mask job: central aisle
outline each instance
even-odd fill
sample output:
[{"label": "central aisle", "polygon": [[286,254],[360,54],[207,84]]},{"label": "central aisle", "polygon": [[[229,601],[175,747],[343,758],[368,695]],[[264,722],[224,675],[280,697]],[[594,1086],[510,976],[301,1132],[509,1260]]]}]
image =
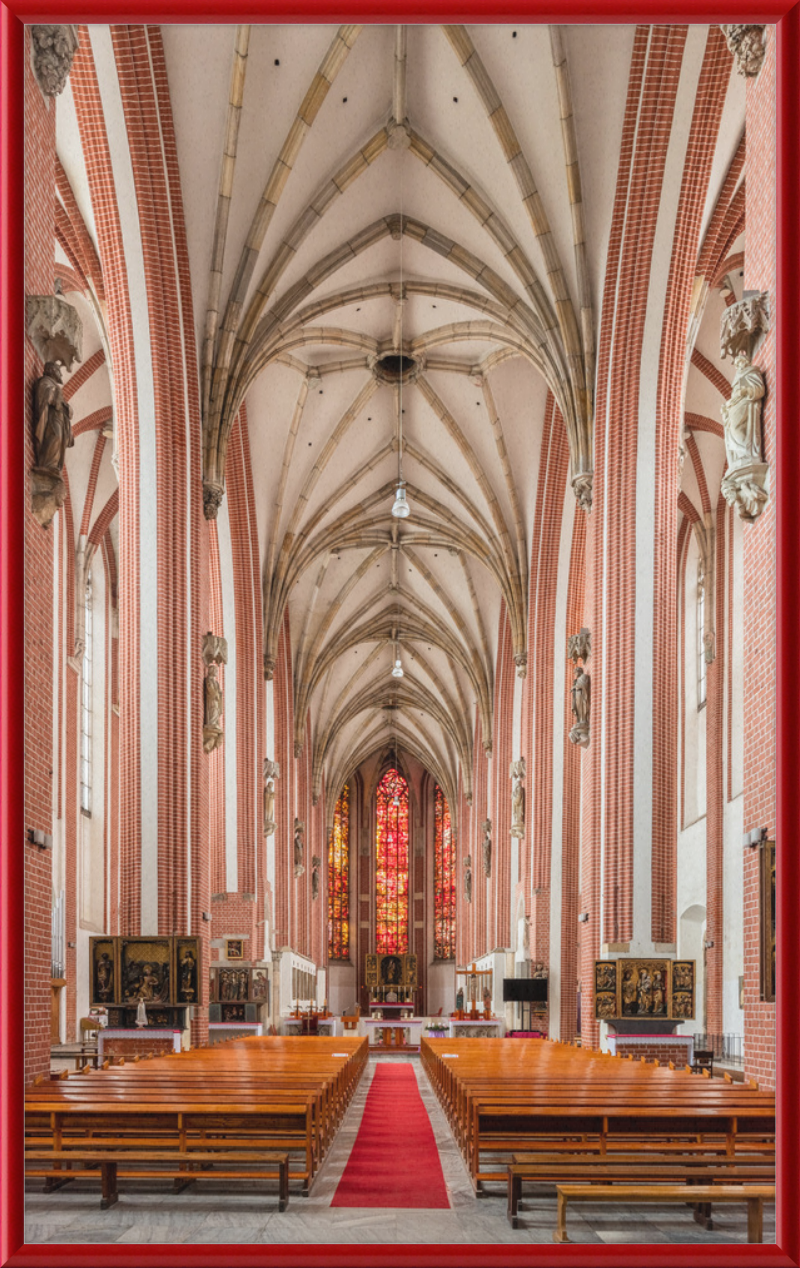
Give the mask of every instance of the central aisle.
[{"label": "central aisle", "polygon": [[450,1204],[430,1118],[421,1098],[414,1070],[410,1062],[378,1065],[368,1094],[360,1127],[347,1165],[332,1202],[333,1207],[436,1209],[449,1209]]}]

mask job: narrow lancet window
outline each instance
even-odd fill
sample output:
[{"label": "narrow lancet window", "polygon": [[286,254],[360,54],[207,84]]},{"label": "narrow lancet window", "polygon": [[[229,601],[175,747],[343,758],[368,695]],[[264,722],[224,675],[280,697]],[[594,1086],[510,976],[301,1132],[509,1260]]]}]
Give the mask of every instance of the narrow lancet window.
[{"label": "narrow lancet window", "polygon": [[377,792],[376,873],[376,950],[378,954],[405,954],[408,948],[408,784],[396,769],[389,769],[380,781]]},{"label": "narrow lancet window", "polygon": [[337,801],[334,813],[334,821],[329,843],[328,861],[328,960],[348,960],[350,951],[349,940],[349,786],[345,785]]},{"label": "narrow lancet window", "polygon": [[438,784],[435,789],[434,885],[434,959],[453,959],[455,955],[455,931],[456,923],[455,850],[452,833],[449,804]]}]

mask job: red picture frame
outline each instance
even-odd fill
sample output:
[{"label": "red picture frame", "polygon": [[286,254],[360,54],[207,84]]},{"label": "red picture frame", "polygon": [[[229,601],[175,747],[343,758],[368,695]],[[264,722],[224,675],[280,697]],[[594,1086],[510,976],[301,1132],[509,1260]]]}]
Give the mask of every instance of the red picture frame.
[{"label": "red picture frame", "polygon": [[[800,812],[800,728],[797,723],[795,645],[799,621],[795,550],[800,537],[800,446],[797,438],[800,415],[800,198],[797,193],[800,146],[800,4],[765,0],[671,0],[646,4],[641,0],[527,0],[504,4],[496,0],[441,0],[431,7],[414,0],[398,6],[384,0],[353,0],[345,6],[326,0],[303,0],[291,10],[257,0],[222,7],[218,0],[142,0],[126,8],[94,0],[50,0],[38,7],[29,0],[0,4],[0,135],[2,142],[0,193],[0,676],[3,698],[0,710],[0,815],[2,822],[0,876],[0,1265],[218,1265],[291,1265],[326,1268],[357,1264],[409,1266],[554,1264],[749,1265],[787,1266],[800,1264],[800,1225],[796,1188],[800,1165],[799,1067],[800,1021],[795,989],[800,979],[800,926],[795,909],[800,877],[795,839]],[[23,673],[23,431],[23,376],[21,372],[24,320],[23,253],[23,23],[36,21],[217,22],[221,20],[434,22],[441,20],[591,23],[759,21],[777,25],[778,180],[777,199],[778,292],[776,302],[779,477],[776,491],[778,528],[776,645],[778,785],[777,834],[780,880],[777,897],[777,962],[778,1192],[775,1245],[561,1245],[557,1251],[546,1245],[430,1245],[154,1246],[143,1244],[24,1245],[21,1149],[23,1118]]]}]

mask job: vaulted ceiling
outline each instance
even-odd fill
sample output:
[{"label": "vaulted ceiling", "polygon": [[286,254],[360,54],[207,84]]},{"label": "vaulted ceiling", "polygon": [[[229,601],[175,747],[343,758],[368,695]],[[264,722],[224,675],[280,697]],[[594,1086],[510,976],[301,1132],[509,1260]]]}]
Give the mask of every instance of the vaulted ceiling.
[{"label": "vaulted ceiling", "polygon": [[[315,793],[325,770],[330,788],[393,735],[453,792],[460,768],[469,786],[476,705],[488,741],[500,600],[509,614],[515,658],[525,671],[528,557],[545,398],[551,389],[569,432],[573,484],[584,508],[591,500],[591,392],[594,370],[594,296],[600,288],[633,28],[459,27],[164,27],[189,240],[198,347],[202,348],[206,507],[212,513],[223,495],[226,444],[237,410],[246,402],[263,562],[266,670],[272,672],[286,602],[291,618],[298,747],[312,710]],[[391,517],[398,478],[399,423],[410,517]],[[405,677],[390,676],[396,657]]]},{"label": "vaulted ceiling", "polygon": [[[608,245],[634,28],[625,26],[174,26],[162,27],[186,220],[203,411],[204,507],[214,517],[224,500],[226,448],[238,411],[246,410],[262,569],[265,672],[272,676],[286,604],[291,618],[297,747],[305,743],[307,714],[312,717],[314,793],[324,778],[330,797],[360,761],[396,738],[454,795],[460,769],[468,796],[476,711],[488,744],[501,603],[508,615],[518,673],[525,673],[528,571],[545,404],[550,391],[568,434],[570,459],[568,495],[583,515],[591,508],[593,397],[598,310]],[[742,130],[741,100],[726,112],[721,163]],[[405,520],[390,514],[401,475],[411,512]],[[404,677],[390,675],[399,657]]]}]

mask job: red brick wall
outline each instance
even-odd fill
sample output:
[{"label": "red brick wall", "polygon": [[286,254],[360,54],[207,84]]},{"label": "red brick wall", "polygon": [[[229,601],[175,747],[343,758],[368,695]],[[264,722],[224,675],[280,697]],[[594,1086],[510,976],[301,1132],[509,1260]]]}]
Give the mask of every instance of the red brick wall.
[{"label": "red brick wall", "polygon": [[[25,391],[25,511],[24,534],[25,574],[24,606],[25,748],[25,829],[34,828],[53,834],[53,586],[54,570],[53,531],[42,529],[30,512],[30,468],[34,462],[33,442],[32,389],[43,365],[27,338],[24,349]],[[53,294],[54,276],[55,108],[46,102],[35,81],[30,64],[30,28],[25,29],[25,291],[27,295]],[[24,841],[25,865],[25,1082],[49,1070],[51,991],[50,983],[52,854]]]},{"label": "red brick wall", "polygon": [[[652,893],[651,936],[655,942],[672,942],[676,939],[677,747],[677,631],[675,601],[678,478],[677,455],[682,422],[686,345],[702,220],[727,84],[731,74],[731,61],[721,29],[713,24],[709,29],[684,162],[665,303],[656,420],[655,545],[653,611],[653,754]],[[720,802],[715,823],[715,849],[720,855],[720,868],[708,870],[715,886],[715,900],[721,907],[722,893],[721,855],[722,827]],[[704,510],[710,509],[701,463],[692,438],[689,449],[704,497]],[[721,758],[722,733],[718,729],[709,748],[714,781]],[[708,792],[717,797],[716,783]],[[720,669],[711,667],[715,681]],[[723,953],[720,927],[719,956]]]},{"label": "red brick wall", "polygon": [[[597,1046],[599,1029],[592,1015],[593,983],[593,962],[599,955],[603,932],[600,928],[600,878],[602,769],[599,736],[603,692],[602,659],[605,634],[603,626],[603,504],[607,495],[604,476],[607,445],[605,416],[608,405],[615,301],[625,229],[626,209],[636,135],[636,125],[647,51],[647,29],[639,26],[635,35],[629,75],[628,94],[622,132],[620,157],[607,260],[601,324],[599,329],[593,491],[593,509],[587,523],[586,552],[586,618],[580,623],[591,629],[593,644],[591,676],[595,716],[595,738],[581,764],[581,879],[580,910],[589,913],[589,921],[580,925],[580,972],[582,999],[582,1042],[588,1046]],[[608,731],[616,743],[619,732],[611,725]],[[615,765],[622,760],[622,753],[614,752]]]},{"label": "red brick wall", "polygon": [[[582,926],[576,921],[579,912],[580,810],[582,749],[569,741],[569,730],[573,722],[570,694],[565,692],[563,706],[564,728],[564,765],[562,799],[562,867],[560,1039],[571,1041],[577,1034],[577,983],[579,975],[578,951]],[[587,517],[576,511],[573,528],[567,599],[566,634],[578,633],[583,624]],[[568,660],[565,681],[569,684],[572,661]],[[590,673],[594,667],[589,661]]]},{"label": "red brick wall", "polygon": [[[141,882],[140,671],[138,599],[139,545],[139,427],[132,325],[125,258],[107,137],[88,28],[79,28],[80,45],[73,63],[70,78],[98,238],[98,249],[105,283],[107,327],[114,371],[115,421],[120,483],[119,538],[126,545],[119,583],[119,638],[117,644],[117,669],[119,716],[116,724],[119,780],[119,931],[134,935],[140,931]],[[90,368],[92,357],[81,370]]]},{"label": "red brick wall", "polygon": [[530,868],[524,878],[531,919],[531,959],[549,964],[550,924],[550,881],[553,815],[553,711],[560,706],[554,699],[554,661],[555,615],[563,510],[569,464],[567,433],[561,416],[549,394],[544,423],[530,572],[530,592],[528,622],[529,667],[527,680],[532,686],[532,732],[523,732],[522,748],[528,757],[528,813],[526,817],[526,839],[530,841]]},{"label": "red brick wall", "polygon": [[[495,947],[508,945],[510,931],[511,783],[509,775],[511,761],[521,755],[512,753],[513,704],[515,671],[510,621],[503,601],[499,616],[493,711],[492,777],[493,782],[492,847],[491,876],[487,882],[483,871],[480,844],[482,839],[481,820],[476,823],[476,840],[473,855],[473,901],[478,903],[477,955],[482,955]],[[531,794],[530,753],[525,753],[528,774],[525,783],[525,818],[530,814]],[[486,893],[489,897],[488,917],[481,923],[486,907]]]},{"label": "red brick wall", "polygon": [[294,727],[292,659],[290,638],[289,615],[287,608],[278,642],[274,682],[273,705],[274,709],[275,759],[279,762],[281,774],[276,784],[275,811],[276,828],[273,839],[275,854],[275,945],[277,949],[289,944],[290,933],[289,895],[292,878],[292,847],[294,808],[294,774],[293,735]]},{"label": "red brick wall", "polygon": [[654,1036],[647,1044],[626,1042],[625,1036],[618,1036],[616,1040],[616,1052],[620,1057],[625,1058],[630,1054],[634,1061],[640,1061],[643,1056],[647,1062],[651,1063],[655,1060],[661,1065],[668,1066],[671,1060],[677,1068],[682,1069],[688,1062],[689,1045],[661,1042]]},{"label": "red brick wall", "polygon": [[[776,492],[779,473],[776,462],[775,327],[754,359],[765,375],[767,389],[762,416],[764,460],[770,464],[771,497],[755,524],[744,527],[744,627],[746,634],[744,677],[744,831],[765,827],[773,839],[776,825],[775,667],[773,654],[776,632],[775,550],[776,542]],[[776,294],[775,217],[775,28],[769,27],[765,61],[757,79],[747,81],[747,226],[744,285],[748,289],[769,291],[771,298]],[[770,1089],[775,1086],[775,1005],[759,1000],[759,960],[758,849],[744,850],[745,1006],[745,1073]],[[782,848],[792,848],[791,842],[777,842],[777,869]]]}]

